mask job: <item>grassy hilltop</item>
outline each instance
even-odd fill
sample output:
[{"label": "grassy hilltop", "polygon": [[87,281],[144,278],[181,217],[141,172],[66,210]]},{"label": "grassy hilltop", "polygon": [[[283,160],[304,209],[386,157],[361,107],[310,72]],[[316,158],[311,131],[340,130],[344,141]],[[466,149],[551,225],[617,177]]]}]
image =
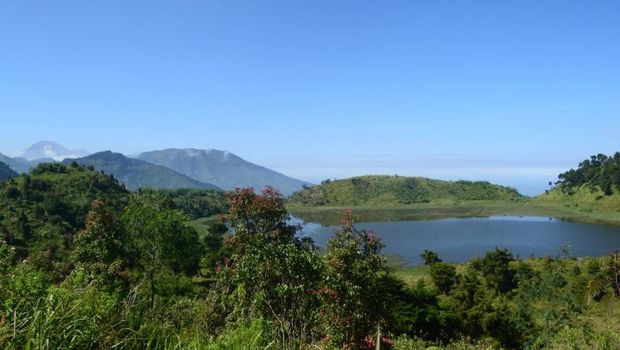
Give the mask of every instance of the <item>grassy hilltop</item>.
[{"label": "grassy hilltop", "polygon": [[321,184],[295,193],[288,199],[288,205],[292,213],[304,220],[326,224],[337,224],[344,208],[353,209],[360,221],[380,221],[432,219],[450,217],[464,217],[498,215],[524,215],[549,216],[573,221],[612,224],[620,224],[620,152],[612,156],[598,155],[579,163],[578,167],[559,174],[555,187],[536,197],[524,197],[512,188],[484,182],[458,181],[445,181],[416,177],[384,176],[367,176],[331,181],[325,181]]},{"label": "grassy hilltop", "polygon": [[484,200],[515,200],[523,198],[514,188],[496,185],[486,182],[458,181],[447,181],[416,177],[388,176],[362,176],[347,179],[331,181],[325,181],[321,184],[313,187],[307,188],[292,195],[289,200],[290,205],[311,206],[357,206],[364,205],[383,206],[406,205],[450,200],[455,201]]}]

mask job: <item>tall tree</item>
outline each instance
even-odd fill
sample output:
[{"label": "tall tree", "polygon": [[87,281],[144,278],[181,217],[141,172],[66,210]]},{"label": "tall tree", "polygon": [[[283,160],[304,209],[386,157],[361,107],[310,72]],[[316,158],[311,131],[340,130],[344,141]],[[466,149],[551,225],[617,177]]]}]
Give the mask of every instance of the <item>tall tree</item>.
[{"label": "tall tree", "polygon": [[196,231],[191,227],[187,225],[188,218],[178,210],[173,209],[171,203],[161,199],[161,197],[153,194],[137,194],[132,196],[122,218],[124,224],[128,234],[133,258],[144,274],[149,283],[151,299],[151,303],[153,307],[157,293],[156,278],[160,271],[167,269],[175,273],[183,273],[190,274],[196,272],[202,248]]}]

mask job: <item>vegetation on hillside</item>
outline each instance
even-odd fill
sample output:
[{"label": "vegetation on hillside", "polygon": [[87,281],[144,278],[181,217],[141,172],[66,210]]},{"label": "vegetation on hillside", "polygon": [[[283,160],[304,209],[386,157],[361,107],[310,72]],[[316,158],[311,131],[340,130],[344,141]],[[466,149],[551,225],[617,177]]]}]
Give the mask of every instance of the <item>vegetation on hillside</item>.
[{"label": "vegetation on hillside", "polygon": [[18,174],[10,168],[7,164],[0,162],[0,181],[4,181],[10,178],[13,178],[18,176]]},{"label": "vegetation on hillside", "polygon": [[44,271],[55,280],[64,277],[71,267],[68,257],[72,249],[72,242],[75,232],[84,227],[86,215],[93,200],[104,200],[107,205],[117,211],[124,206],[128,198],[128,191],[112,177],[75,164],[68,165],[47,163],[40,165],[27,174],[12,179],[0,185],[0,238],[15,248],[15,258],[23,259],[27,257],[32,265]]},{"label": "vegetation on hillside", "polygon": [[292,195],[289,200],[289,204],[308,206],[344,206],[367,205],[404,205],[449,200],[456,201],[479,200],[516,200],[522,197],[516,190],[511,188],[492,184],[488,182],[454,181],[446,181],[415,177],[389,176],[365,176],[333,181],[326,180],[319,185],[307,188]]},{"label": "vegetation on hillside", "polygon": [[[129,193],[113,177],[76,165],[49,164],[2,185],[0,233],[0,345],[5,348],[123,349],[372,349],[378,337],[383,349],[424,349],[432,345],[451,349],[520,348],[578,348],[611,349],[620,347],[618,324],[608,320],[620,293],[618,283],[620,263],[617,253],[598,259],[549,258],[520,261],[501,248],[461,266],[448,264],[431,251],[423,254],[430,274],[409,285],[399,278],[381,254],[382,244],[374,233],[356,229],[350,211],[344,214],[342,225],[322,252],[291,223],[282,196],[269,188],[259,194],[248,188],[228,193],[226,222],[212,225],[207,235],[198,235],[171,195],[153,191]],[[43,262],[62,265],[62,269],[50,269]],[[176,198],[202,198],[178,193]]]},{"label": "vegetation on hillside", "polygon": [[601,190],[603,195],[608,196],[613,195],[620,187],[620,152],[616,152],[613,156],[607,156],[603,154],[599,154],[583,161],[579,163],[577,169],[571,169],[559,175],[556,184],[562,191],[568,194],[572,194],[581,187],[586,187],[593,191]]},{"label": "vegetation on hillside", "polygon": [[159,195],[171,201],[176,209],[180,210],[185,214],[192,219],[202,218],[225,213],[227,210],[227,201],[226,203],[224,192],[216,190],[208,190],[183,188],[181,189],[163,189],[159,190],[143,189],[138,192],[143,193],[150,193]]},{"label": "vegetation on hillside", "polygon": [[609,217],[616,216],[620,213],[620,151],[611,156],[599,154],[581,162],[576,169],[571,169],[559,175],[555,187],[536,198],[536,201],[542,203],[560,205],[575,211],[600,215],[604,214]]}]

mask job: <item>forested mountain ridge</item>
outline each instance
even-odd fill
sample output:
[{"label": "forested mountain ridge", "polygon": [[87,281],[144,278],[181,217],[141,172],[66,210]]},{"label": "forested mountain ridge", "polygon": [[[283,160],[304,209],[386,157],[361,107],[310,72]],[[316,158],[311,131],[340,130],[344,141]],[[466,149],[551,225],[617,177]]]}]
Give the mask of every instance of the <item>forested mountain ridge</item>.
[{"label": "forested mountain ridge", "polygon": [[9,157],[1,153],[0,154],[0,162],[2,162],[9,166],[11,169],[18,173],[24,173],[29,171],[32,167],[32,166],[26,159],[22,158],[15,158]]},{"label": "forested mountain ridge", "polygon": [[164,166],[156,165],[142,160],[126,157],[119,153],[114,153],[110,151],[106,151],[93,154],[83,158],[71,159],[66,159],[64,163],[76,162],[83,165],[93,166],[96,169],[115,176],[119,181],[127,186],[132,191],[141,188],[164,189],[195,188],[198,189],[210,189],[215,190],[219,189],[217,186],[192,179],[186,176]]},{"label": "forested mountain ridge", "polygon": [[289,203],[297,205],[316,206],[330,205],[337,206],[364,205],[397,205],[421,203],[425,203],[442,200],[510,200],[522,198],[522,195],[512,188],[493,184],[486,182],[458,181],[447,181],[416,177],[390,176],[362,176],[339,180],[327,180],[316,186],[310,187],[295,193],[289,199]]},{"label": "forested mountain ridge", "polygon": [[251,187],[258,191],[270,186],[287,195],[299,190],[305,185],[309,185],[309,183],[298,180],[264,167],[249,162],[236,155],[229,152],[217,150],[182,149],[167,149],[142,153],[136,158],[155,164],[167,167],[196,180],[213,184],[225,190],[233,190],[238,187],[242,188]]},{"label": "forested mountain ridge", "polygon": [[6,164],[2,162],[0,162],[0,181],[2,181],[6,180],[10,178],[18,177],[18,173],[14,171]]}]

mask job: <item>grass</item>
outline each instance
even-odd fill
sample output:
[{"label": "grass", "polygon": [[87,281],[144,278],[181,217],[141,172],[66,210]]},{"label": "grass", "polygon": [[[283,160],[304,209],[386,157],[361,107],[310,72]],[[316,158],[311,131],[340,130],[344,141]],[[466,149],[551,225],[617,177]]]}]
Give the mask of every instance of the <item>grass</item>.
[{"label": "grass", "polygon": [[362,176],[351,178],[324,182],[320,185],[305,189],[294,194],[289,198],[289,202],[304,206],[327,205],[374,205],[378,206],[389,205],[407,205],[417,203],[429,203],[435,201],[448,199],[453,200],[507,200],[524,198],[516,190],[511,188],[492,184],[488,182],[454,181],[447,181],[416,177],[390,176],[378,176]]},{"label": "grass", "polygon": [[412,266],[408,267],[402,266],[395,268],[394,273],[395,276],[401,279],[410,286],[414,286],[420,279],[425,279],[430,280],[430,266],[419,264],[421,265]]},{"label": "grass", "polygon": [[569,221],[620,225],[620,207],[601,208],[590,205],[537,198],[525,198],[517,200],[496,201],[490,200],[462,201],[443,201],[406,205],[359,206],[345,207],[330,207],[326,206],[314,207],[307,207],[291,205],[287,208],[293,215],[307,222],[314,222],[326,225],[338,225],[344,209],[351,209],[359,222],[414,220],[426,220],[448,218],[483,217],[497,215],[534,216],[546,216]]},{"label": "grass", "polygon": [[209,225],[213,223],[218,222],[220,218],[219,215],[211,215],[213,216],[199,218],[192,220],[191,220],[187,223],[196,230],[198,234],[201,239],[208,233],[209,229]]}]

